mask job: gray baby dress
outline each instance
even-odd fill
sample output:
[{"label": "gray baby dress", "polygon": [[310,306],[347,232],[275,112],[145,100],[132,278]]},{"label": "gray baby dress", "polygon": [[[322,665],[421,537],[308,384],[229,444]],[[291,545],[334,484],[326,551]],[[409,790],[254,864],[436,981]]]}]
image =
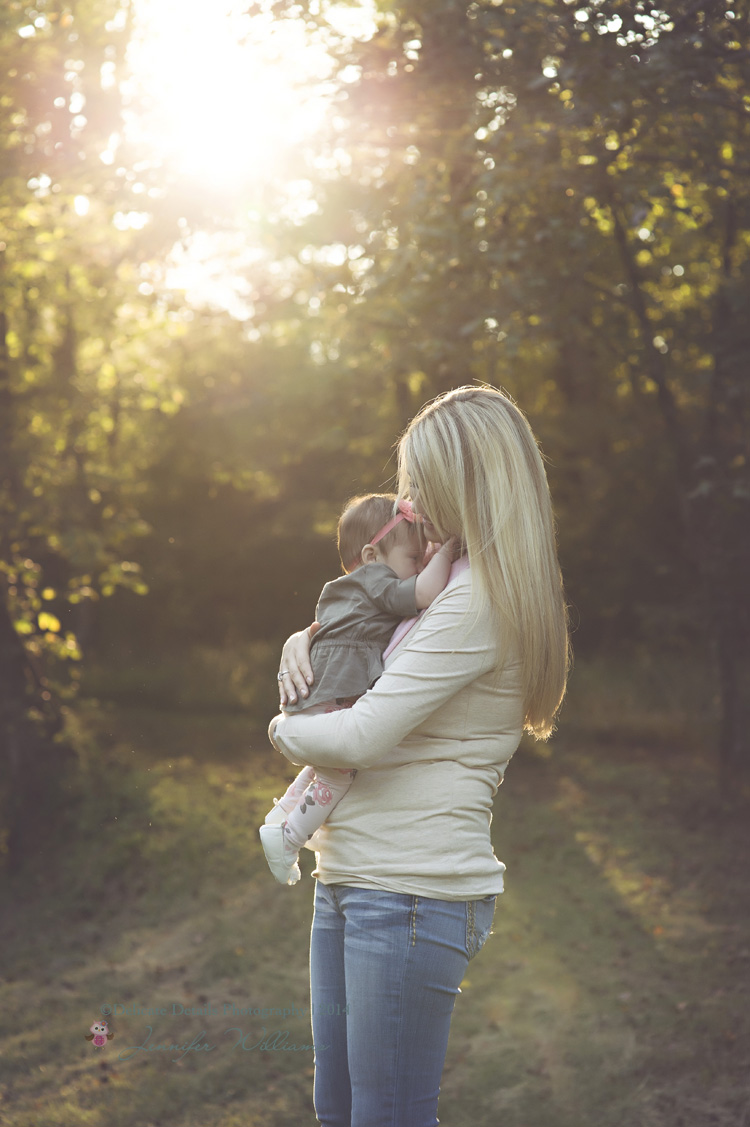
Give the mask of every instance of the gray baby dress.
[{"label": "gray baby dress", "polygon": [[312,639],[311,658],[314,678],[309,697],[285,708],[285,712],[298,712],[317,704],[361,696],[383,672],[382,655],[399,620],[416,616],[416,575],[401,581],[392,569],[379,562],[373,562],[359,567],[354,571],[326,584],[321,594],[316,611],[316,619],[322,626]]}]

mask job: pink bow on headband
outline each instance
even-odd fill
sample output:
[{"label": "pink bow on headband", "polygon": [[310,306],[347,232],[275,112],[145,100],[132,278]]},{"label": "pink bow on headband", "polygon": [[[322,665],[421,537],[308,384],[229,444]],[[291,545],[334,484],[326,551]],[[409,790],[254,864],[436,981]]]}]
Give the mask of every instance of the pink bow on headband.
[{"label": "pink bow on headband", "polygon": [[415,523],[418,519],[413,510],[413,506],[410,501],[400,500],[397,504],[398,511],[377,533],[370,542],[373,546],[388,534],[400,521],[405,520],[411,523]]}]

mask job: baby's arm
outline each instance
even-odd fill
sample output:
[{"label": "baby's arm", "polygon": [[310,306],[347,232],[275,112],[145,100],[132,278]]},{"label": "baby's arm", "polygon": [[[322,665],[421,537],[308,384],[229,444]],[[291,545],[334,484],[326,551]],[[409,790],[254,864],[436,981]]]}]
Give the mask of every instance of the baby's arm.
[{"label": "baby's arm", "polygon": [[443,543],[439,549],[430,559],[416,579],[416,605],[419,610],[426,609],[443,590],[447,583],[451,567],[454,560],[456,545],[455,537]]}]

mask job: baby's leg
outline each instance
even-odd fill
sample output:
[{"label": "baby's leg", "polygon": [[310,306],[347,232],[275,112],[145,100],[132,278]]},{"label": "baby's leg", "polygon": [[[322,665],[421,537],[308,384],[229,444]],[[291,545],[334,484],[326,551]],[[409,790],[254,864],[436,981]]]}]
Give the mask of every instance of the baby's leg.
[{"label": "baby's leg", "polygon": [[[285,813],[289,813],[296,806],[303,794],[315,777],[314,768],[304,767],[287,789],[281,799],[274,799],[274,811],[280,808]],[[325,713],[329,710],[330,704],[322,704],[313,706],[306,710],[304,715],[313,715]],[[280,819],[272,819],[276,822]]]},{"label": "baby's leg", "polygon": [[290,785],[285,793],[277,803],[287,814],[297,805],[305,791],[313,781],[315,777],[315,770],[311,767],[306,765]]},{"label": "baby's leg", "polygon": [[317,771],[298,804],[290,813],[285,824],[285,839],[298,849],[302,848],[309,839],[328,817],[340,800],[348,791],[356,772],[348,770],[335,770],[322,772]]}]

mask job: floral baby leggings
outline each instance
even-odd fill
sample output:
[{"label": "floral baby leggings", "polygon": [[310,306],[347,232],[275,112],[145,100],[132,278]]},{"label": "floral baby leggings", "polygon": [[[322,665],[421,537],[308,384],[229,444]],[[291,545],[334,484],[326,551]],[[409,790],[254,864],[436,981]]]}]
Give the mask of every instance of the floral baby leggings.
[{"label": "floral baby leggings", "polygon": [[356,770],[342,769],[332,769],[326,772],[317,771],[309,766],[303,769],[278,803],[287,814],[284,832],[287,840],[298,850],[302,848],[324,822],[341,799],[347,792],[356,774]]}]

